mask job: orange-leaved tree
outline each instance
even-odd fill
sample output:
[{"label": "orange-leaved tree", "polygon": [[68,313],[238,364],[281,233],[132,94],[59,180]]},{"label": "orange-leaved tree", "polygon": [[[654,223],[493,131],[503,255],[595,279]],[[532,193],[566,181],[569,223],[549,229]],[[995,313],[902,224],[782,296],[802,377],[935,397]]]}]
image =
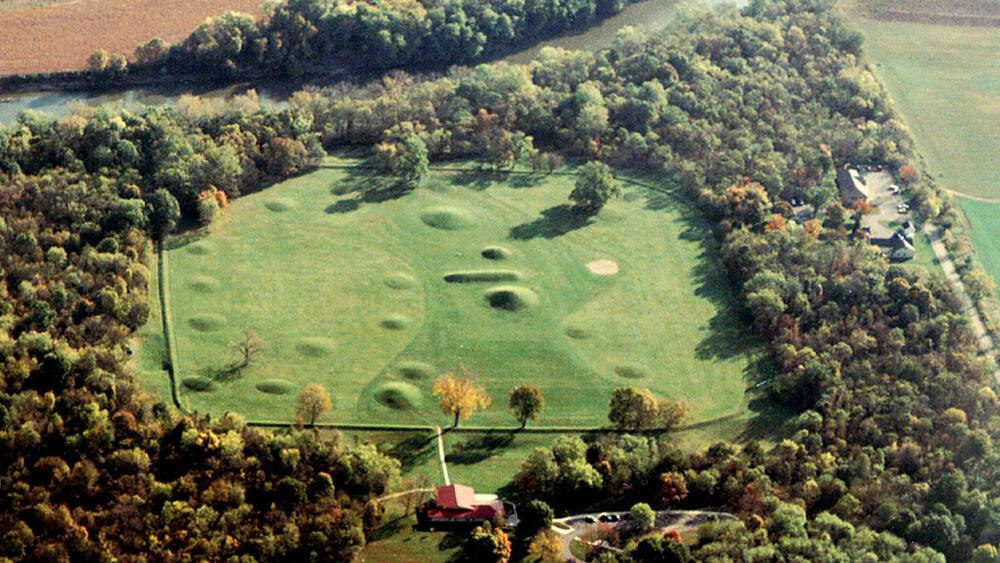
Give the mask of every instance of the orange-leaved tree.
[{"label": "orange-leaved tree", "polygon": [[478,384],[473,373],[463,365],[458,367],[459,376],[449,371],[436,380],[432,389],[433,395],[440,399],[440,407],[443,412],[454,416],[453,427],[457,427],[460,420],[469,418],[475,410],[488,407],[492,401],[483,388]]}]

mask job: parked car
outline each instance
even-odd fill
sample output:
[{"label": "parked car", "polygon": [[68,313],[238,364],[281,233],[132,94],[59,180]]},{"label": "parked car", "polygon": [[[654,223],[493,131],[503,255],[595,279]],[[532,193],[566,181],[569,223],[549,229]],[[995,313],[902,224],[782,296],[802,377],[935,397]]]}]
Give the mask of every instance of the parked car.
[{"label": "parked car", "polygon": [[584,516],[582,520],[587,523],[589,524],[593,524],[597,522],[597,521],[594,517],[590,516]]},{"label": "parked car", "polygon": [[900,191],[901,187],[895,184],[893,184],[888,187],[888,192],[891,194],[898,194]]},{"label": "parked car", "polygon": [[910,206],[907,204],[903,203],[898,205],[897,204],[897,209],[898,213],[903,214],[904,214],[910,211]]}]

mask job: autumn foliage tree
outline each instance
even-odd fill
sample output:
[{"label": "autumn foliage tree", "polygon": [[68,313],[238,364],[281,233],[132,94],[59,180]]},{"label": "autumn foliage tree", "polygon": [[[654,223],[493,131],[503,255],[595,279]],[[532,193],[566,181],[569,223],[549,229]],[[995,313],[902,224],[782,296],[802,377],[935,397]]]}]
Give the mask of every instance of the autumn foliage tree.
[{"label": "autumn foliage tree", "polygon": [[432,389],[433,395],[439,398],[439,404],[442,411],[446,414],[454,416],[453,427],[458,427],[459,421],[469,418],[475,410],[488,407],[491,401],[484,388],[477,383],[474,375],[467,367],[459,366],[459,375],[449,372],[442,375],[435,382]]},{"label": "autumn foliage tree", "polygon": [[656,398],[648,388],[641,388],[628,387],[616,389],[612,394],[608,417],[610,422],[616,427],[623,430],[629,430],[670,429],[687,421],[690,415],[690,410],[686,402],[662,398]]},{"label": "autumn foliage tree", "polygon": [[537,387],[527,384],[522,384],[511,391],[509,395],[509,408],[521,424],[521,428],[525,427],[528,420],[535,420],[544,407],[544,399],[540,391]]},{"label": "autumn foliage tree", "polygon": [[303,389],[298,398],[298,404],[296,410],[296,415],[311,426],[315,425],[316,420],[326,411],[332,407],[332,401],[329,393],[321,384],[310,384]]}]

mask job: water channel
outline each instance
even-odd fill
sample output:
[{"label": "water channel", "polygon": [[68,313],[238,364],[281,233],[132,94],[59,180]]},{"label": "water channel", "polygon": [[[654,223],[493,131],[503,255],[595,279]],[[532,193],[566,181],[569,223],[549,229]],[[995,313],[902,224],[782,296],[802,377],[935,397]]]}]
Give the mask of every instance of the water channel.
[{"label": "water channel", "polygon": [[[146,106],[157,106],[176,103],[183,95],[196,95],[208,98],[226,99],[245,92],[252,85],[243,84],[213,89],[135,89],[109,93],[66,92],[54,91],[6,95],[0,92],[0,124],[12,123],[22,111],[33,110],[57,117],[64,116],[80,105],[93,106],[108,105],[127,108]],[[654,31],[667,25],[685,9],[723,4],[742,5],[746,0],[647,0],[627,6],[622,12],[578,34],[567,34],[538,43],[501,60],[518,64],[529,62],[545,47],[550,46],[568,49],[593,51],[609,45],[617,31],[626,26],[633,26],[645,32]],[[262,107],[274,107],[279,105],[290,95],[286,88],[273,88],[258,85],[253,88],[258,92]]]}]

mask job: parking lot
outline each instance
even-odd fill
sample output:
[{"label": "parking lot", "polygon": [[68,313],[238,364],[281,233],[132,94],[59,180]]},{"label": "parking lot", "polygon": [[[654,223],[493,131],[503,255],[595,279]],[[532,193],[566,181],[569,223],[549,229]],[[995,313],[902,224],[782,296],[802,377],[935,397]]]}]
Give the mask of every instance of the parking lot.
[{"label": "parking lot", "polygon": [[900,206],[905,204],[903,196],[895,185],[892,175],[885,171],[871,171],[863,173],[865,182],[870,191],[868,202],[873,208],[872,213],[862,218],[862,227],[869,229],[872,238],[890,238],[896,230],[898,224],[911,219],[911,214],[908,208],[902,213]]}]

